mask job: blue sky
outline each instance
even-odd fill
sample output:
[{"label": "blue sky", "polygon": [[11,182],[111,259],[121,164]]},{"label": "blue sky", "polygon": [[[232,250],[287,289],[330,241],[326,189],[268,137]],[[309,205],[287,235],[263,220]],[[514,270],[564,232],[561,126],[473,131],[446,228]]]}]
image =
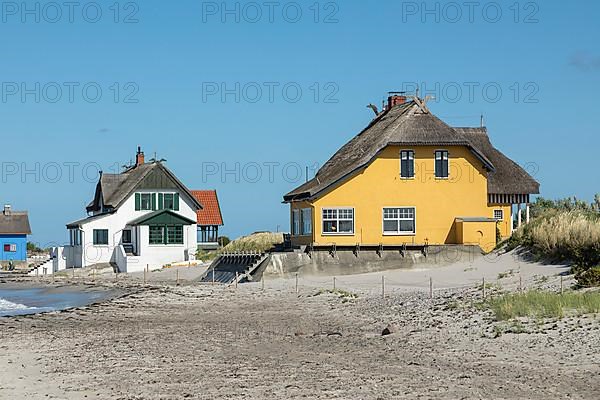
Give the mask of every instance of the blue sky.
[{"label": "blue sky", "polygon": [[288,230],[288,213],[281,196],[305,180],[304,168],[318,166],[373,118],[367,103],[380,104],[388,91],[420,87],[422,92],[437,97],[429,106],[434,113],[454,126],[477,126],[483,112],[493,143],[516,161],[527,166],[541,183],[542,195],[552,198],[575,195],[589,201],[600,189],[597,163],[600,144],[598,97],[600,86],[600,3],[593,1],[475,2],[471,9],[462,2],[352,1],[241,2],[161,1],[146,0],[137,2],[74,2],[71,9],[59,2],[2,2],[0,21],[1,75],[0,130],[3,143],[0,164],[0,201],[30,211],[34,240],[42,245],[66,242],[65,223],[84,216],[84,206],[92,198],[98,168],[111,173],[133,158],[137,144],[142,146],[149,158],[156,152],[191,189],[218,189],[226,224],[222,232],[233,237],[259,230]]}]

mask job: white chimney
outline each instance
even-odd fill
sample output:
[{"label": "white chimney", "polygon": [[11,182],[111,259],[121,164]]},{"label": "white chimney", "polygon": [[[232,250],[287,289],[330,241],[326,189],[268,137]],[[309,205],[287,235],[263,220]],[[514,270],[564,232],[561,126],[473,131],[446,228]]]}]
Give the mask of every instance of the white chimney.
[{"label": "white chimney", "polygon": [[11,205],[9,204],[5,204],[4,207],[4,214],[6,215],[10,215],[11,209]]}]

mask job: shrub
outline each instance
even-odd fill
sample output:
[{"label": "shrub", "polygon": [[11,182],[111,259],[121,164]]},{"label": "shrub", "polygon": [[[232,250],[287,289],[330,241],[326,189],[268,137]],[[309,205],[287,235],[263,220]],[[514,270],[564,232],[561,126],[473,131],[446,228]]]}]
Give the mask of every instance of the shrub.
[{"label": "shrub", "polygon": [[231,242],[230,238],[227,236],[219,236],[217,240],[220,246],[223,247],[227,245]]},{"label": "shrub", "polygon": [[588,269],[581,268],[576,271],[575,276],[577,280],[579,286],[584,287],[591,287],[600,286],[600,266],[596,266]]}]

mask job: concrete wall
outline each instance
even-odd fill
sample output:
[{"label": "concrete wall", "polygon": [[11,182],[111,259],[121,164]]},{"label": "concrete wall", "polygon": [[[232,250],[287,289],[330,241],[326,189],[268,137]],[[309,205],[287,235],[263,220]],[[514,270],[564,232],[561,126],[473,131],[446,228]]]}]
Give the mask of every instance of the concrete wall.
[{"label": "concrete wall", "polygon": [[477,246],[457,246],[430,246],[426,257],[419,251],[407,251],[403,257],[398,251],[384,251],[380,256],[374,251],[361,251],[357,256],[351,251],[337,251],[335,257],[326,251],[313,252],[311,256],[300,250],[292,252],[272,253],[264,273],[264,277],[284,277],[297,273],[304,275],[347,275],[382,271],[401,268],[409,268],[421,266],[431,267],[448,265],[457,262],[471,262],[483,255],[482,249]]}]

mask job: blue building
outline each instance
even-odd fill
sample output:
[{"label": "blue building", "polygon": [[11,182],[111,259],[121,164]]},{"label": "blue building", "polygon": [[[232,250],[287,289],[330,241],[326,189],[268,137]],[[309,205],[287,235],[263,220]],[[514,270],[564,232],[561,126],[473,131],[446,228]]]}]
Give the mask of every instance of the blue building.
[{"label": "blue building", "polygon": [[28,213],[21,211],[12,211],[11,205],[5,205],[4,209],[0,215],[0,261],[26,261],[27,257],[27,235],[31,234],[31,230],[29,222]]}]

